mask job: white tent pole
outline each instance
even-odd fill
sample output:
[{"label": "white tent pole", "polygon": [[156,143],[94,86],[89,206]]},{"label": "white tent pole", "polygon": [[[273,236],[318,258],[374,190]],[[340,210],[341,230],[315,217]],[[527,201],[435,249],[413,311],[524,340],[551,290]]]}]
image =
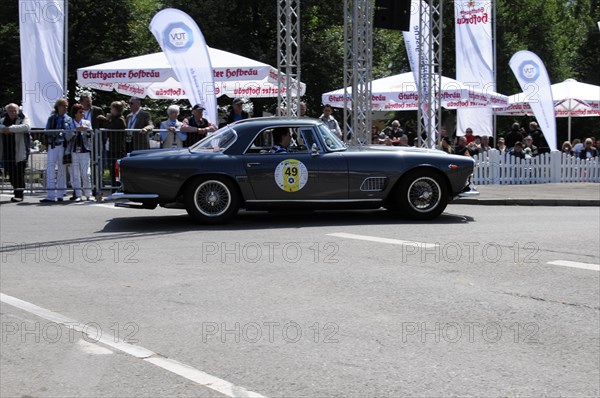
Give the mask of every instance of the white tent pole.
[{"label": "white tent pole", "polygon": [[[496,19],[497,15],[496,4],[496,0],[493,0],[492,4],[493,6],[492,12],[493,28],[493,77],[494,81],[493,84],[493,91],[497,93],[497,53],[496,49],[497,45],[497,40]],[[492,140],[494,146],[498,145],[497,144],[497,116],[494,111],[493,116],[493,125]]]},{"label": "white tent pole", "polygon": [[64,22],[63,53],[63,58],[64,62],[63,69],[63,96],[66,98],[68,94],[68,85],[67,87],[68,81],[68,0],[64,0],[64,5],[63,9],[64,15]]},{"label": "white tent pole", "polygon": [[571,142],[571,118],[572,106],[571,102],[572,100],[573,99],[569,98],[568,115],[568,141]]}]

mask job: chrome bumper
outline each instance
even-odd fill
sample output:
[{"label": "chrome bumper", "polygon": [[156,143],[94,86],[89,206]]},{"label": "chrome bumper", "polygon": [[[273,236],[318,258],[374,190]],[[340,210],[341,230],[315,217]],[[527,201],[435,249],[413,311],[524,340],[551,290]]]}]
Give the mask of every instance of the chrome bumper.
[{"label": "chrome bumper", "polygon": [[127,200],[136,201],[154,199],[158,199],[159,195],[157,194],[129,194],[118,192],[111,194],[112,201],[113,200]]},{"label": "chrome bumper", "polygon": [[479,194],[481,193],[474,189],[473,190],[465,191],[458,194],[458,197],[473,197],[481,195]]}]

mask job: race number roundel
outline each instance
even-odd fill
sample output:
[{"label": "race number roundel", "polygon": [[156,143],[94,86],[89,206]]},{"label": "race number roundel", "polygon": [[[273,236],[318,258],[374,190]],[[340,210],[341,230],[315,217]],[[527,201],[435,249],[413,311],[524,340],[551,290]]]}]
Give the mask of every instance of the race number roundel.
[{"label": "race number roundel", "polygon": [[306,166],[300,161],[293,159],[286,159],[279,163],[275,170],[274,176],[277,184],[281,189],[287,192],[295,192],[301,190],[306,184],[308,177],[308,172]]}]

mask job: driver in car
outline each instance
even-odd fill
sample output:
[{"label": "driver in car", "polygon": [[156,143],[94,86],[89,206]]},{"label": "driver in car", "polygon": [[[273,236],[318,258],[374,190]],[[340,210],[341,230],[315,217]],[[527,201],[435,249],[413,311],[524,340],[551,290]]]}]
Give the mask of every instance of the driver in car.
[{"label": "driver in car", "polygon": [[290,152],[290,146],[292,139],[291,133],[289,129],[284,127],[278,127],[273,130],[272,136],[273,134],[273,140],[274,144],[271,150],[271,153],[285,153]]}]

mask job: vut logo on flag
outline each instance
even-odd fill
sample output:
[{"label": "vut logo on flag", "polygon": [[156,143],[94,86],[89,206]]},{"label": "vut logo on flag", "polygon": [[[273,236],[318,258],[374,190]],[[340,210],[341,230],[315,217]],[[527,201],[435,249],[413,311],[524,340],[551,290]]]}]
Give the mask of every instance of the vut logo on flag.
[{"label": "vut logo on flag", "polygon": [[522,63],[519,68],[519,72],[522,78],[527,82],[534,82],[538,78],[540,73],[540,69],[538,65],[533,61],[529,60]]},{"label": "vut logo on flag", "polygon": [[164,42],[169,48],[175,51],[183,51],[189,49],[192,45],[194,41],[192,31],[186,24],[179,22],[177,23],[169,24],[163,33]]}]

